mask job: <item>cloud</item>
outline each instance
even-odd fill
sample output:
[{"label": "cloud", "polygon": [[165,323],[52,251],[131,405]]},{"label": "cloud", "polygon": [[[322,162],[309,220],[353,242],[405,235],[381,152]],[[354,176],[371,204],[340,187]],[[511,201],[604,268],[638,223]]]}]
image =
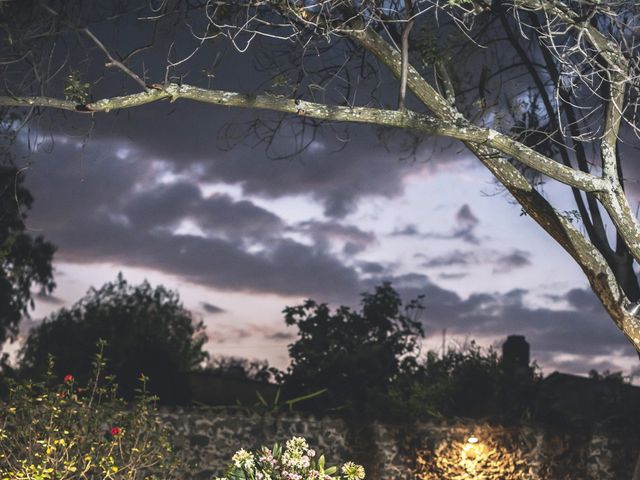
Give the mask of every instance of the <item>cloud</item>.
[{"label": "cloud", "polygon": [[464,251],[456,249],[450,252],[440,255],[430,257],[423,255],[420,256],[426,259],[420,264],[426,268],[439,268],[462,267],[478,265],[493,265],[493,273],[503,274],[508,273],[516,269],[527,267],[531,265],[530,257],[530,253],[519,249],[515,249],[507,252],[503,252],[493,249],[482,248],[469,251]]},{"label": "cloud", "polygon": [[[476,292],[464,298],[453,291],[440,287],[424,274],[407,274],[398,276],[383,275],[367,280],[369,289],[383,281],[390,281],[406,301],[424,294],[424,309],[420,317],[427,337],[438,336],[445,327],[450,336],[461,338],[487,338],[501,341],[511,334],[524,334],[532,349],[532,357],[548,364],[555,364],[559,355],[571,355],[575,363],[566,367],[577,373],[587,373],[589,369],[604,367],[602,357],[610,357],[611,369],[615,366],[615,357],[635,358],[637,354],[613,322],[602,310],[581,308],[586,302],[580,301],[576,308],[569,306],[563,310],[528,306],[526,300],[530,292],[524,289],[514,289],[505,293],[489,292]],[[580,290],[580,298],[596,297],[588,290]],[[563,295],[567,298],[577,298],[576,291],[568,291]]]},{"label": "cloud", "polygon": [[378,242],[373,232],[365,231],[354,225],[346,225],[333,220],[331,221],[308,221],[300,223],[291,228],[291,230],[303,233],[312,238],[316,245],[321,248],[327,249],[336,244],[341,245],[344,253],[350,255],[354,255],[361,252],[372,245]]},{"label": "cloud", "polygon": [[572,307],[578,311],[598,313],[604,313],[604,308],[599,300],[591,290],[574,288],[570,290],[560,298],[564,298]]},{"label": "cloud", "polygon": [[[76,151],[73,144],[58,145],[54,155],[33,155],[33,166],[27,177],[27,183],[37,199],[28,224],[60,247],[56,259],[77,263],[110,262],[153,269],[180,276],[190,281],[226,290],[324,298],[328,300],[346,300],[360,291],[357,268],[344,264],[322,244],[307,245],[280,236],[286,225],[278,216],[246,199],[235,200],[225,193],[215,193],[205,197],[197,183],[178,177],[163,163],[152,162],[138,157],[135,151],[119,156],[115,155],[113,146],[94,141],[84,153],[89,159],[82,164],[72,160]],[[374,242],[374,235],[343,224],[328,222],[306,226],[314,230],[317,240],[323,235],[329,242],[340,236],[360,246]],[[177,228],[189,220],[193,226],[186,229]]]},{"label": "cloud", "polygon": [[468,204],[464,204],[458,211],[455,216],[458,225],[453,234],[453,238],[459,238],[468,243],[476,244],[480,243],[479,239],[475,236],[474,231],[479,223],[478,218],[473,213]]},{"label": "cloud", "polygon": [[458,211],[456,214],[456,219],[462,228],[474,228],[479,222],[478,218],[474,215],[470,208],[468,204],[464,204]]},{"label": "cloud", "polygon": [[216,314],[225,313],[226,311],[225,309],[204,301],[203,300],[200,304],[200,305],[205,312],[211,314]]},{"label": "cloud", "polygon": [[461,251],[457,249],[442,255],[427,258],[421,265],[427,268],[437,268],[457,266],[464,266],[473,265],[481,263],[478,253],[474,251]]},{"label": "cloud", "polygon": [[[129,143],[131,150],[144,157],[161,160],[169,164],[176,172],[193,175],[197,181],[209,183],[222,183],[240,187],[244,195],[271,199],[289,196],[306,196],[312,198],[323,206],[325,214],[331,218],[343,218],[354,210],[363,199],[374,197],[393,198],[402,194],[406,178],[435,167],[435,163],[400,162],[399,157],[388,153],[369,127],[356,125],[350,127],[352,135],[346,146],[343,138],[328,129],[318,130],[315,144],[323,147],[306,150],[304,156],[275,160],[270,158],[264,144],[254,148],[258,142],[250,135],[242,142],[235,142],[231,151],[219,148],[225,143],[216,133],[225,134],[222,128],[225,124],[237,123],[237,133],[243,130],[241,124],[249,124],[255,120],[256,112],[223,110],[204,105],[182,103],[178,109],[158,104],[129,112],[129,120],[111,121],[106,119],[96,125],[90,142]],[[293,153],[296,149],[291,130],[284,129],[270,144],[270,151]],[[261,118],[273,123],[282,117],[263,113]],[[456,162],[459,156],[452,156],[447,161]],[[135,146],[127,141],[135,138]]]},{"label": "cloud", "polygon": [[358,266],[363,274],[380,274],[385,272],[389,269],[384,265],[377,262],[358,262]]},{"label": "cloud", "polygon": [[522,268],[531,265],[530,254],[531,253],[516,249],[510,253],[498,255],[495,261],[494,273],[508,273],[515,269]]},{"label": "cloud", "polygon": [[458,239],[470,244],[476,245],[480,244],[480,239],[475,235],[475,230],[479,223],[478,219],[473,213],[468,205],[464,203],[455,214],[454,219],[456,225],[449,233],[437,232],[421,232],[415,224],[407,224],[401,228],[395,230],[391,232],[390,236],[401,236],[418,237],[426,239],[436,239],[445,240]]},{"label": "cloud", "polygon": [[445,280],[453,280],[465,278],[468,274],[464,272],[453,272],[449,273],[447,272],[443,272],[439,274],[438,273],[438,277]]},{"label": "cloud", "polygon": [[399,229],[394,230],[391,234],[393,236],[422,236],[418,228],[415,224],[408,224],[403,227]]},{"label": "cloud", "polygon": [[266,336],[267,339],[274,340],[285,340],[289,341],[295,339],[296,335],[292,333],[284,332],[276,332]]}]

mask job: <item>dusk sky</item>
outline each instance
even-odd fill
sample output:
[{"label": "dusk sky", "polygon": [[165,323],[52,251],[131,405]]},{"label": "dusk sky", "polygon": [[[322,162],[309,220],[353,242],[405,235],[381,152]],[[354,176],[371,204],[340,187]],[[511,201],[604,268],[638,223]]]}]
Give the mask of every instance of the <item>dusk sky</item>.
[{"label": "dusk sky", "polygon": [[[51,298],[39,298],[31,321],[37,322],[54,310],[79,300],[90,286],[98,287],[122,273],[133,284],[146,279],[178,291],[186,307],[207,324],[209,353],[266,359],[282,369],[288,364],[287,347],[297,333],[285,326],[281,310],[306,298],[336,304],[358,305],[359,294],[390,280],[406,300],[424,294],[425,349],[441,347],[443,328],[450,347],[474,340],[484,346],[499,346],[508,334],[524,334],[532,347],[532,356],[547,374],[555,370],[585,374],[591,369],[632,371],[640,365],[630,344],[605,313],[574,261],[507,197],[484,168],[457,143],[424,141],[413,159],[385,148],[371,127],[350,127],[347,145],[340,134],[324,128],[306,151],[290,159],[271,159],[263,144],[252,147],[252,138],[224,151],[221,129],[226,123],[241,138],[243,124],[254,119],[257,113],[181,102],[148,106],[125,112],[98,115],[95,119],[57,113],[23,133],[16,150],[18,166],[25,168],[26,184],[36,199],[26,227],[56,244],[55,267],[57,287]],[[544,189],[561,210],[574,210],[568,187],[550,184]],[[294,137],[280,133],[270,153],[295,151]],[[219,81],[239,91],[250,91],[250,81],[229,75]],[[31,323],[23,322],[23,333]]]}]

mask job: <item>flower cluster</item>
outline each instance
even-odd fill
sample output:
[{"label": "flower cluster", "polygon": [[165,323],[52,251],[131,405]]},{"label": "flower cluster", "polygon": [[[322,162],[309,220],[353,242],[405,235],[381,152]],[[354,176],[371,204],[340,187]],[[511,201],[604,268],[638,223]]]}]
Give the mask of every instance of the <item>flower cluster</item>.
[{"label": "flower cluster", "polygon": [[69,373],[57,382],[52,373],[53,365],[45,382],[9,382],[10,391],[7,400],[0,403],[0,480],[138,480],[154,478],[175,479],[182,467],[177,456],[172,452],[169,442],[169,432],[157,418],[154,399],[144,393],[130,404],[116,397],[116,385],[111,383],[101,374],[102,358],[97,355],[90,387],[79,389],[76,379]]},{"label": "flower cluster", "polygon": [[264,446],[255,454],[242,449],[238,450],[232,458],[232,462],[223,477],[219,477],[214,480],[364,480],[365,472],[363,467],[352,462],[345,463],[340,470],[335,466],[329,467],[325,466],[325,458],[323,454],[316,458],[316,452],[310,448],[305,439],[300,437],[294,437],[287,441],[284,448],[276,443],[271,449]]}]

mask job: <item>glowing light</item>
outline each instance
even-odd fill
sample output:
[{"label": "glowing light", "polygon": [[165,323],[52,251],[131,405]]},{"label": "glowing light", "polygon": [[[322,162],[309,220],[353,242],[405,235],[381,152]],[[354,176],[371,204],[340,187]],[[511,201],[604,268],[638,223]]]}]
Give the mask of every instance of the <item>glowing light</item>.
[{"label": "glowing light", "polygon": [[479,439],[477,437],[473,436],[472,436],[468,438],[467,442],[470,444],[475,444],[479,442]]}]

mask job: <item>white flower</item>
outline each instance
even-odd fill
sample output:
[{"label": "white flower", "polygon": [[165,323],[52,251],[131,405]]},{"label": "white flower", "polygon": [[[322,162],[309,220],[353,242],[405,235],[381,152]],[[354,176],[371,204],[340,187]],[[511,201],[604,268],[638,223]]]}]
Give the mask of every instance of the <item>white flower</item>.
[{"label": "white flower", "polygon": [[295,437],[295,436],[286,442],[286,449],[292,451],[306,452],[309,448],[308,444],[304,438],[300,437]]},{"label": "white flower", "polygon": [[365,472],[364,468],[360,465],[356,464],[352,462],[346,462],[342,467],[342,472],[345,476],[346,480],[363,480],[365,477]]},{"label": "white flower", "polygon": [[254,458],[253,454],[243,449],[239,449],[232,457],[232,461],[236,468],[252,469],[255,464]]}]

